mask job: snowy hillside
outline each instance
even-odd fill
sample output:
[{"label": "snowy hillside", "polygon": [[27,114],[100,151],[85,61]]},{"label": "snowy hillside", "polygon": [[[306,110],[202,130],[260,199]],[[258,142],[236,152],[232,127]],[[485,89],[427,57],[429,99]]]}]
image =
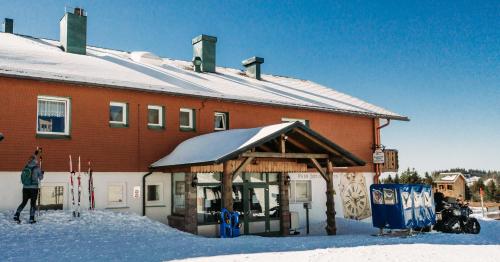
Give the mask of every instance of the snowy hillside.
[{"label": "snowy hillside", "polygon": [[[418,254],[408,260],[421,260],[427,258],[454,258],[448,261],[466,261],[470,258],[477,258],[478,254],[483,257],[481,261],[493,261],[500,256],[500,221],[481,220],[482,232],[478,235],[460,235],[432,233],[407,238],[375,237],[369,235],[377,231],[368,223],[338,219],[339,236],[304,236],[281,238],[270,238],[254,236],[245,236],[234,239],[211,239],[184,233],[144,217],[132,214],[127,214],[104,211],[95,211],[91,213],[83,213],[82,219],[70,221],[71,215],[65,212],[55,212],[43,213],[37,224],[31,225],[24,223],[19,225],[11,222],[12,212],[0,212],[0,261],[157,261],[177,259],[208,259],[212,261],[221,261],[219,257],[206,258],[211,256],[232,255],[226,258],[230,261],[250,260],[297,261],[327,261],[345,258],[382,259],[389,262],[396,257],[389,256],[390,252],[401,259],[411,252]],[[322,233],[322,225],[312,225],[312,232]]]}]

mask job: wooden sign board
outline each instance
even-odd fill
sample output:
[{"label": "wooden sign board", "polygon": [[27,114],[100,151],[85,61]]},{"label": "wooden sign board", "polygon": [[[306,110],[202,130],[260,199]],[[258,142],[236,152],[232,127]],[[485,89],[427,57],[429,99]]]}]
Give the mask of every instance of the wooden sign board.
[{"label": "wooden sign board", "polygon": [[398,155],[398,151],[394,149],[385,149],[384,151],[384,155],[385,161],[382,167],[382,171],[385,172],[397,172],[399,168]]}]

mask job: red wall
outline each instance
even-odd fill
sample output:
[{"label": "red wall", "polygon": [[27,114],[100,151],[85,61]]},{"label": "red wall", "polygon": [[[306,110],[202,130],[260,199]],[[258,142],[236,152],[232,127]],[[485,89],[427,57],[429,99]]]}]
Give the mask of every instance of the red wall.
[{"label": "red wall", "polygon": [[[185,139],[204,133],[213,131],[213,111],[229,112],[231,129],[238,128],[247,128],[279,123],[282,117],[309,119],[310,127],[356,155],[368,163],[365,167],[354,168],[353,171],[372,171],[371,156],[374,142],[373,127],[373,119],[318,111],[293,109],[274,106],[255,105],[160,94],[110,88],[93,87],[59,83],[0,77],[0,130],[6,138],[0,143],[0,171],[12,171],[21,170],[29,156],[37,146],[44,147],[44,169],[48,171],[68,171],[68,155],[81,156],[83,161],[92,160],[94,171],[147,171],[148,165],[166,155]],[[37,95],[71,97],[71,139],[36,138]],[[110,128],[109,121],[109,101],[129,102],[129,128]],[[147,128],[147,104],[166,106],[166,130],[152,130]],[[196,109],[196,132],[183,132],[179,130],[179,111],[181,107]]]}]

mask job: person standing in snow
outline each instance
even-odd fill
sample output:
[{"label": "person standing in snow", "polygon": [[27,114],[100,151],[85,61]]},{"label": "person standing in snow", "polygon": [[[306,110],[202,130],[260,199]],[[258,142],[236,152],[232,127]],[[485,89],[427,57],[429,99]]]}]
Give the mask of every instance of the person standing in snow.
[{"label": "person standing in snow", "polygon": [[22,189],[23,197],[22,202],[17,209],[13,219],[19,223],[20,223],[20,214],[26,205],[29,199],[30,201],[30,216],[29,223],[36,223],[34,218],[36,209],[36,201],[37,201],[39,186],[38,188],[39,183],[43,178],[44,171],[42,171],[38,163],[38,158],[41,151],[37,149],[34,154],[29,159],[21,174],[21,181],[23,184],[23,191]]}]

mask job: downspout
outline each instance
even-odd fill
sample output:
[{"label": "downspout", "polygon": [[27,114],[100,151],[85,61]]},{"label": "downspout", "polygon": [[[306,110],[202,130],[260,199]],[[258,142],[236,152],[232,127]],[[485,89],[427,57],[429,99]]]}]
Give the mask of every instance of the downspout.
[{"label": "downspout", "polygon": [[[375,139],[375,146],[374,150],[380,148],[381,144],[380,129],[381,129],[389,125],[390,123],[390,119],[386,119],[387,121],[386,123],[380,126],[378,126],[378,119],[374,119]],[[380,164],[374,164],[375,173],[374,180],[374,184],[379,184],[379,178],[381,174],[381,169]]]},{"label": "downspout", "polygon": [[151,171],[147,173],[142,177],[142,192],[143,190],[142,199],[142,216],[145,216],[146,214],[146,177],[152,174],[153,172]]}]

